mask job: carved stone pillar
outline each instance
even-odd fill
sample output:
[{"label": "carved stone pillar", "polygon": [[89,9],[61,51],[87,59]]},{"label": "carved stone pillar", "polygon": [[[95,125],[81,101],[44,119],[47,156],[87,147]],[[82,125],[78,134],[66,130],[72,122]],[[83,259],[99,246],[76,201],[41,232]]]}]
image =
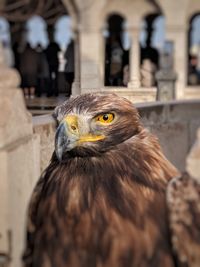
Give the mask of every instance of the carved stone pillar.
[{"label": "carved stone pillar", "polygon": [[200,127],[197,132],[197,137],[195,142],[190,151],[186,161],[186,169],[191,176],[199,181],[200,179]]},{"label": "carved stone pillar", "polygon": [[176,98],[180,98],[184,97],[184,90],[186,86],[187,76],[187,40],[186,27],[182,26],[178,26],[168,25],[166,31],[166,39],[173,42],[174,50],[174,69],[177,74],[176,91]]},{"label": "carved stone pillar", "polygon": [[91,28],[87,27],[89,28],[82,28],[80,32],[80,73],[81,89],[81,93],[92,92],[96,92],[102,89],[104,78],[103,80],[102,73],[103,62],[102,55],[102,42],[103,38],[102,33],[99,28]]},{"label": "carved stone pillar", "polygon": [[75,54],[75,70],[75,74],[74,81],[72,87],[72,96],[76,96],[81,94],[80,87],[80,49],[79,36],[79,32],[80,31],[76,30],[74,32],[75,37],[74,40],[75,50],[74,48]]},{"label": "carved stone pillar", "polygon": [[140,88],[140,53],[139,34],[139,28],[130,28],[128,30],[131,40],[130,58],[129,60],[130,76],[130,80],[127,87],[136,89]]},{"label": "carved stone pillar", "polygon": [[34,186],[39,175],[39,167],[37,170],[35,163],[38,156],[36,147],[38,143],[33,135],[32,122],[32,117],[27,111],[25,105],[22,90],[18,88],[20,79],[17,72],[6,67],[3,62],[3,51],[0,46],[0,133],[0,194],[1,198],[0,205],[0,259],[2,266],[21,267],[21,258],[24,246],[25,234],[26,215],[27,207],[33,187]]}]

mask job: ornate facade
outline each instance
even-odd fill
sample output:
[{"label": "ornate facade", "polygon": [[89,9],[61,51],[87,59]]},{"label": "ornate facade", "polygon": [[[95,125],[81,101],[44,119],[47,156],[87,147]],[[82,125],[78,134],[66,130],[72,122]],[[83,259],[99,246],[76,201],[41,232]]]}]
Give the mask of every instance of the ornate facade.
[{"label": "ornate facade", "polygon": [[[195,98],[200,97],[200,91],[198,87],[189,88],[187,84],[188,52],[188,33],[191,17],[200,12],[200,1],[192,0],[158,0],[154,1],[150,0],[136,0],[132,1],[128,0],[121,1],[117,0],[108,1],[104,0],[88,0],[82,1],[76,0],[72,1],[68,0],[63,1],[73,21],[73,29],[75,34],[76,48],[76,71],[75,80],[73,88],[73,95],[91,91],[104,91],[102,92],[112,91],[125,96],[134,101],[140,100],[155,100],[156,88],[145,88],[141,87],[140,70],[140,55],[139,38],[141,21],[148,15],[161,14],[165,17],[166,22],[165,31],[165,40],[170,41],[173,45],[173,52],[174,69],[177,75],[176,88],[176,98]],[[131,41],[131,47],[129,55],[130,72],[130,76],[127,88],[117,87],[108,87],[104,86],[104,63],[105,39],[102,34],[106,26],[107,18],[113,14],[117,14],[123,17],[126,21],[126,28],[129,34]]]}]

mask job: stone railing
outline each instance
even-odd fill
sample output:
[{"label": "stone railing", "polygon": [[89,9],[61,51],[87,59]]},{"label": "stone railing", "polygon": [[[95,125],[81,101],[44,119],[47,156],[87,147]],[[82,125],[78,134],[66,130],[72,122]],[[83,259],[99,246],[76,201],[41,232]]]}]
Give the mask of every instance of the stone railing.
[{"label": "stone railing", "polygon": [[43,116],[38,116],[32,117],[33,129],[34,134],[38,137],[39,145],[39,160],[38,162],[40,171],[42,172],[48,164],[50,160],[54,147],[54,139],[55,133],[56,123],[52,116],[50,115],[41,115]]},{"label": "stone railing", "polygon": [[[197,129],[200,125],[200,100],[196,101],[188,101],[157,102],[141,104],[136,104],[144,126],[150,129],[150,131],[157,135],[165,154],[169,160],[173,162],[174,165],[182,171],[185,171],[185,159],[195,139]],[[43,170],[47,165],[51,157],[54,144],[55,126],[56,124],[53,118],[49,115],[42,116],[33,117],[33,132],[39,136],[40,144],[40,169]]]},{"label": "stone railing", "polygon": [[151,130],[151,132],[155,133],[158,137],[164,152],[167,157],[179,170],[184,171],[185,169],[185,161],[188,153],[196,137],[197,130],[200,125],[200,100],[189,100],[185,101],[158,102],[142,104],[138,104],[136,105],[139,111],[143,124]]}]

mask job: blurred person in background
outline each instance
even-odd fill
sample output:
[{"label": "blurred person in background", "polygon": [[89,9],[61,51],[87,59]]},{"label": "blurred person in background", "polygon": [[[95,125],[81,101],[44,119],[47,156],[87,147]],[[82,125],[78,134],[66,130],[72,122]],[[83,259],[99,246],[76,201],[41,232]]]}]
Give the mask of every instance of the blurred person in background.
[{"label": "blurred person in background", "polygon": [[37,88],[36,93],[39,98],[44,91],[46,91],[47,92],[49,84],[49,69],[47,60],[46,55],[41,45],[42,44],[38,44],[36,48],[36,52],[38,53],[38,66],[37,83]]},{"label": "blurred person in background", "polygon": [[19,72],[20,62],[20,50],[19,43],[17,42],[15,42],[12,47],[13,54],[14,58],[14,68],[16,68]]},{"label": "blurred person in background", "polygon": [[66,92],[67,86],[65,76],[65,65],[66,63],[65,54],[64,50],[61,50],[58,54],[59,61],[58,76],[58,91],[64,93]]},{"label": "blurred person in background", "polygon": [[23,52],[20,54],[20,58],[19,69],[21,75],[22,81],[21,87],[23,88],[24,92],[25,98],[34,98],[35,96],[35,91],[37,84],[37,79],[39,64],[39,56],[37,52],[31,47],[29,43],[27,43],[25,48]]},{"label": "blurred person in background", "polygon": [[121,41],[120,36],[114,34],[108,38],[106,46],[106,77],[107,75],[106,80],[107,85],[114,86],[119,86],[123,85],[123,65],[124,51]]},{"label": "blurred person in background", "polygon": [[53,95],[58,96],[58,71],[59,63],[58,54],[60,50],[60,48],[58,44],[54,41],[52,37],[50,38],[50,42],[46,50],[46,55],[49,68],[50,86],[49,84],[47,95],[49,97]]},{"label": "blurred person in background", "polygon": [[72,84],[74,80],[74,42],[72,39],[68,46],[65,53],[66,65],[65,64],[66,81],[68,86],[67,95],[65,95],[69,97],[71,94]]},{"label": "blurred person in background", "polygon": [[196,86],[194,85],[198,85],[199,78],[198,77],[197,67],[198,63],[198,59],[196,55],[190,55],[189,58],[189,62],[188,77],[188,81],[189,85]]}]

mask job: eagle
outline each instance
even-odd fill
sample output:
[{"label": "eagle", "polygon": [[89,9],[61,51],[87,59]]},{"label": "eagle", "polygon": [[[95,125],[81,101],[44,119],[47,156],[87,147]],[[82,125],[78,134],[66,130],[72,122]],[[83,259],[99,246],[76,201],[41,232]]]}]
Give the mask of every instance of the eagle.
[{"label": "eagle", "polygon": [[[41,176],[33,192],[28,209],[27,230],[27,237],[23,259],[24,267],[175,267],[175,255],[171,241],[171,230],[169,220],[169,210],[166,199],[168,185],[174,177],[180,177],[179,171],[165,158],[157,138],[142,126],[137,110],[131,102],[114,94],[88,93],[69,99],[55,109],[54,115],[58,121],[58,125],[55,136],[55,148],[49,165]],[[171,198],[172,189],[169,193],[169,202]],[[175,186],[171,185],[171,189]]]}]

